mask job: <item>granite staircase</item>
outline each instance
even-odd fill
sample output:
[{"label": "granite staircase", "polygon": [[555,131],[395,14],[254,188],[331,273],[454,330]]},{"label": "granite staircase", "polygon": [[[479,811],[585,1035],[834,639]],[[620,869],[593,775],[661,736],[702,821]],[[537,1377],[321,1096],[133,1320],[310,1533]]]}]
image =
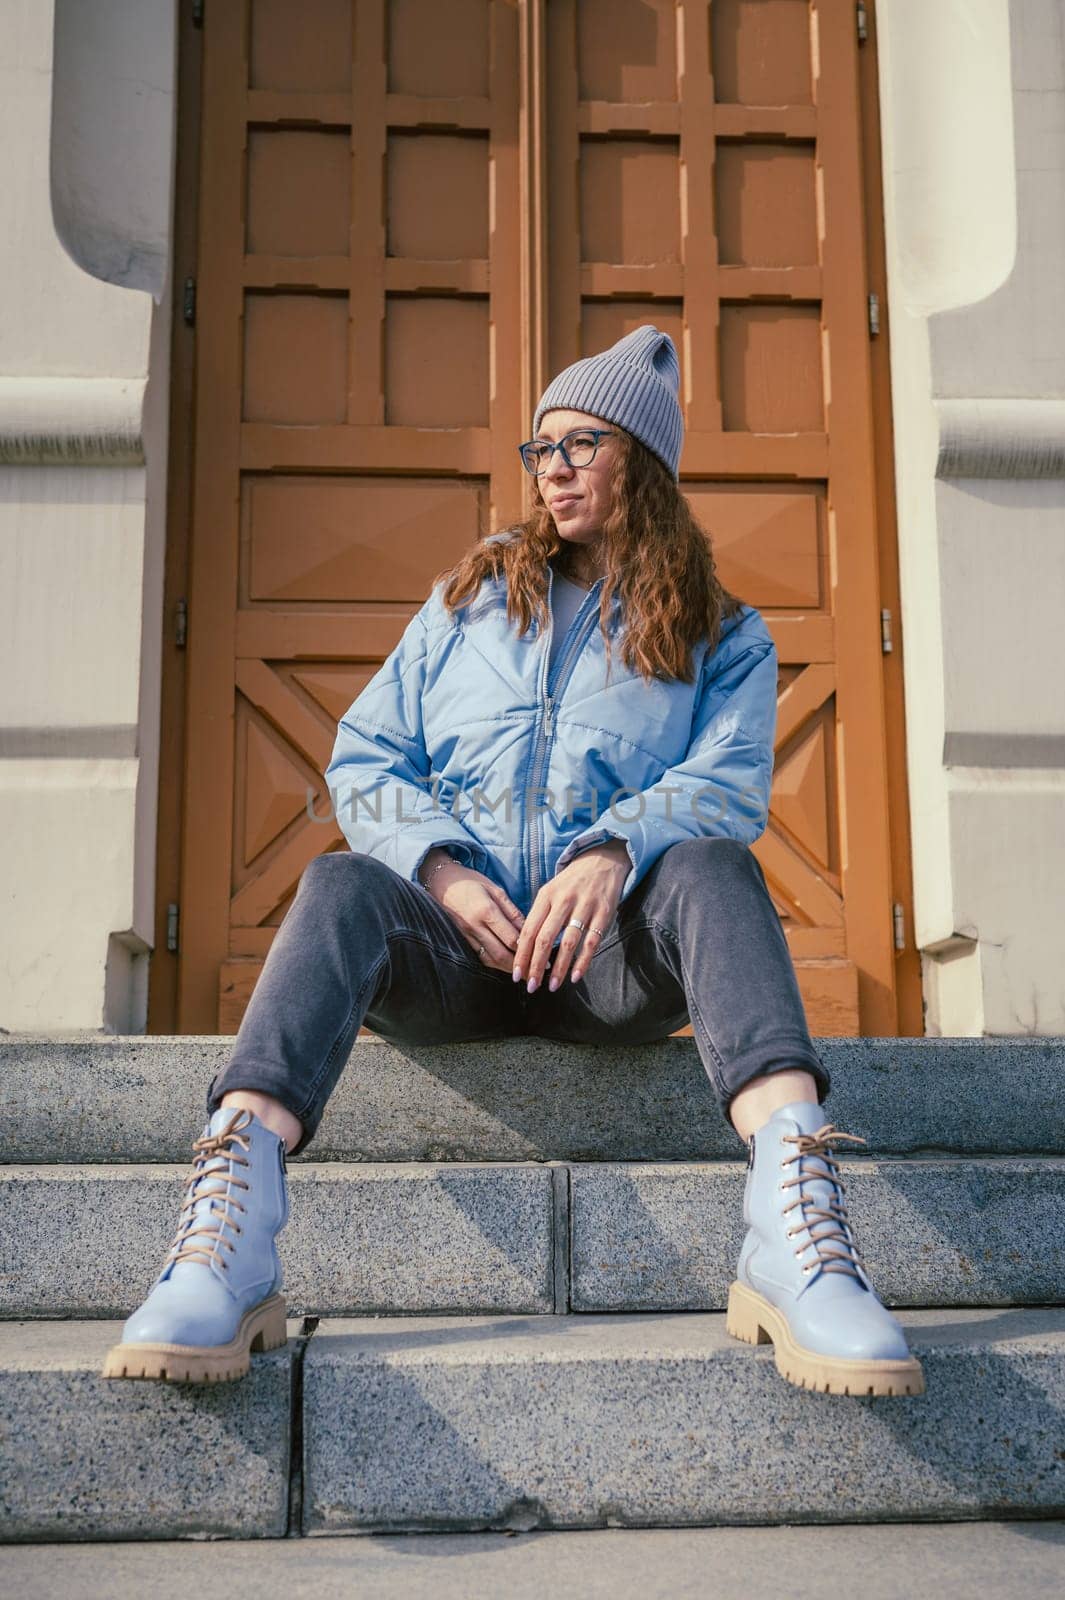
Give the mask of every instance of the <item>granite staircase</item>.
[{"label": "granite staircase", "polygon": [[208,1081],[233,1044],[229,1037],[3,1036],[0,1050],[0,1538],[10,1541],[248,1538],[393,1531],[571,1529],[1050,1518],[1065,1515],[1065,1039],[819,1039],[834,1081],[826,1115],[868,1145],[840,1149],[854,1232],[884,1301],[897,1310],[927,1376],[923,1397],[854,1399],[801,1392],[778,1376],[770,1347],[753,1349],[726,1336],[723,1310],[742,1236],[743,1146],[721,1117],[690,1037],[622,1050],[519,1039],[426,1048],[359,1038],[313,1143],[289,1165],[291,1219],[280,1240],[291,1323],[287,1348],[254,1358],[248,1378],[216,1387],[102,1380],[101,1358],[154,1278],[173,1233]]}]

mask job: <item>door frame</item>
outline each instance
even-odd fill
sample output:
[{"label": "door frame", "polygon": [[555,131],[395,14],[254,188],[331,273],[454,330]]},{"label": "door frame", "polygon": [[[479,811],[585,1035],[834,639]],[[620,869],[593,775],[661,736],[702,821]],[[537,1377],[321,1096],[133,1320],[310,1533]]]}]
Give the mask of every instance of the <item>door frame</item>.
[{"label": "door frame", "polygon": [[160,740],[153,950],[149,962],[147,1033],[171,1035],[178,1032],[179,949],[171,949],[171,906],[178,907],[176,934],[179,948],[184,824],[184,765],[187,692],[186,684],[188,619],[183,610],[188,597],[195,426],[196,335],[186,318],[186,283],[196,281],[199,243],[199,170],[202,99],[202,29],[194,23],[192,6],[177,6],[177,89],[174,206],[170,285],[172,301],[161,681]]},{"label": "door frame", "polygon": [[[186,321],[186,282],[198,276],[203,35],[188,7],[179,7],[175,198],[171,290],[173,298],[163,644],[161,682],[161,730],[156,850],[155,939],[149,970],[147,1033],[173,1034],[179,1031],[179,977],[183,884],[184,783],[187,705],[187,647],[180,641],[181,607],[188,594],[195,454],[196,329]],[[902,909],[903,946],[895,951],[896,1036],[924,1036],[924,1008],[920,954],[915,945],[903,675],[905,655],[900,596],[888,308],[877,54],[877,5],[868,0],[867,37],[858,54],[861,131],[861,156],[868,291],[879,296],[880,332],[870,338],[869,361],[873,434],[877,558],[881,605],[891,612],[893,649],[882,657],[892,901]],[[172,906],[178,907],[176,949],[168,948]],[[524,26],[530,26],[533,7],[523,6]],[[196,625],[193,617],[186,619],[189,638]]]}]

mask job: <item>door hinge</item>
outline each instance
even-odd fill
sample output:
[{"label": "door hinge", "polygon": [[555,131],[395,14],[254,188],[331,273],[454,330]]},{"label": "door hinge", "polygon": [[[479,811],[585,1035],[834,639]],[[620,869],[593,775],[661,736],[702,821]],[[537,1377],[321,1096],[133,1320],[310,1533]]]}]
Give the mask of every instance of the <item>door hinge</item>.
[{"label": "door hinge", "polygon": [[179,903],[172,902],[167,905],[166,944],[167,951],[175,954],[178,950],[179,926]]},{"label": "door hinge", "polygon": [[868,319],[870,335],[877,336],[880,331],[880,314],[879,297],[874,291],[868,294]]},{"label": "door hinge", "polygon": [[192,21],[194,26],[198,28],[202,28],[204,19],[205,0],[192,0]]},{"label": "door hinge", "polygon": [[894,944],[896,949],[901,950],[905,948],[905,922],[904,909],[901,903],[893,902],[893,911]]},{"label": "door hinge", "polygon": [[190,276],[185,279],[183,294],[183,318],[186,325],[190,327],[195,326],[196,314],[196,279]]},{"label": "door hinge", "polygon": [[857,37],[859,44],[866,44],[868,37],[868,18],[867,9],[864,0],[857,0],[856,13]]},{"label": "door hinge", "polygon": [[893,653],[892,622],[892,612],[886,608],[881,608],[881,628],[882,654]]},{"label": "door hinge", "polygon": [[185,598],[181,598],[176,602],[175,613],[175,644],[178,649],[185,649],[187,639],[187,602]]}]

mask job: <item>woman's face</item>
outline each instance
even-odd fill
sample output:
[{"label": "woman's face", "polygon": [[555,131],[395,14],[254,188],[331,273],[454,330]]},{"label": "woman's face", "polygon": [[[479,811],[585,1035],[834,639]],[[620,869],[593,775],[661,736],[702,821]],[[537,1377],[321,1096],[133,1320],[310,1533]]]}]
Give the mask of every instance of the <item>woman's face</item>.
[{"label": "woman's face", "polygon": [[610,478],[617,446],[617,436],[609,422],[585,412],[566,409],[551,409],[542,418],[538,438],[556,443],[574,429],[593,428],[608,430],[608,434],[600,440],[597,454],[589,466],[569,467],[558,450],[553,453],[549,466],[537,479],[540,493],[551,514],[560,537],[577,544],[590,545],[596,543],[611,508]]}]

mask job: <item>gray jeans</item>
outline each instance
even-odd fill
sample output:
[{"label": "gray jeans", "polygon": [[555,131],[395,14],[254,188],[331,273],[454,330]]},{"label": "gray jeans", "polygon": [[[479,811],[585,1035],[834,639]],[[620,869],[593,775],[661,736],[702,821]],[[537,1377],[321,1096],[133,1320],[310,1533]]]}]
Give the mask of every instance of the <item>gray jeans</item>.
[{"label": "gray jeans", "polygon": [[446,910],[426,890],[365,853],[345,851],[319,855],[304,870],[292,905],[281,923],[241,1024],[230,1058],[208,1086],[208,1114],[232,1088],[268,1092],[299,1118],[305,1130],[292,1155],[310,1142],[362,1024],[395,1043],[441,1043],[529,1035],[564,1041],[629,1045],[663,1039],[691,1021],[699,1054],[724,1114],[736,1092],[759,1074],[796,1067],[814,1074],[823,1101],[831,1079],[812,1043],[790,953],[760,865],[750,849],[726,838],[683,840],[668,848],[622,904],[579,984],[566,979],[553,994],[547,987],[549,970],[532,996],[506,972],[484,966]]}]

